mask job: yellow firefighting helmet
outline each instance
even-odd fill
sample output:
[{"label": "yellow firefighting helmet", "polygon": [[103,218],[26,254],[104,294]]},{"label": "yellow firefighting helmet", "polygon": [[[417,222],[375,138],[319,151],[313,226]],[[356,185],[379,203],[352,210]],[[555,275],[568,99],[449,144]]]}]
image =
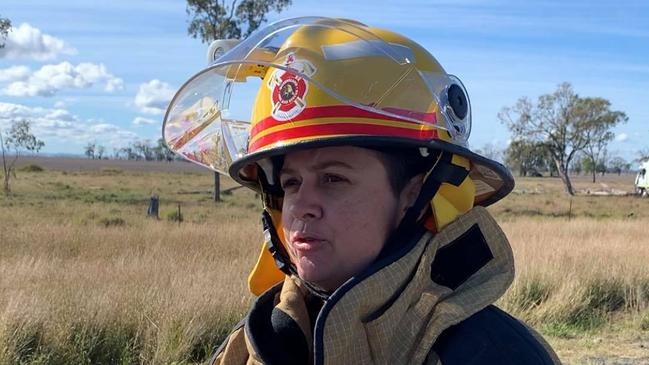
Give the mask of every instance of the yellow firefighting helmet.
[{"label": "yellow firefighting helmet", "polygon": [[[212,47],[211,52],[218,54],[212,64],[185,83],[172,100],[164,119],[163,136],[170,149],[191,161],[230,176],[243,185],[272,196],[268,201],[282,199],[270,159],[295,150],[337,145],[417,148],[424,156],[433,151],[444,151],[452,155],[451,163],[467,170],[469,174],[457,184],[442,184],[431,202],[433,217],[430,229],[439,229],[475,205],[488,205],[502,198],[513,189],[513,178],[504,166],[470,151],[467,144],[471,129],[471,108],[465,88],[457,77],[447,74],[434,57],[418,44],[400,35],[347,20],[316,17],[282,20],[267,26],[236,45],[231,41],[219,43],[225,47]],[[251,288],[256,294],[281,279],[281,273],[268,267],[273,261],[264,248],[259,262],[251,277]],[[274,222],[280,222],[281,204],[270,208]]]}]

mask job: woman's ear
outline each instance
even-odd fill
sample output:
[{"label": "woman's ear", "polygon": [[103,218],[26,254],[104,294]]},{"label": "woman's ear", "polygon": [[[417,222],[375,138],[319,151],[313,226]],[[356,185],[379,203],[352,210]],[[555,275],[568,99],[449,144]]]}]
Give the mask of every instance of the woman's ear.
[{"label": "woman's ear", "polygon": [[410,179],[406,185],[402,190],[399,196],[399,204],[398,208],[399,216],[399,222],[404,217],[406,212],[415,202],[421,190],[423,184],[424,174],[418,174]]}]

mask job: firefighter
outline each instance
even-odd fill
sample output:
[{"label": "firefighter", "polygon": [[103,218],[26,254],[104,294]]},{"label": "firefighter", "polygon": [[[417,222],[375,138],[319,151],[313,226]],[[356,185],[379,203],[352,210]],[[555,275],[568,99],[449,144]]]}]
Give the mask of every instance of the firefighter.
[{"label": "firefighter", "polygon": [[260,194],[263,204],[262,220],[265,240],[258,260],[248,279],[250,290],[257,297],[249,312],[215,353],[212,364],[556,364],[560,362],[542,338],[521,322],[492,305],[506,290],[514,278],[513,256],[505,235],[484,208],[507,195],[513,188],[513,178],[504,166],[470,151],[467,141],[471,130],[471,111],[469,97],[460,79],[447,73],[432,55],[416,43],[400,35],[349,20],[309,17],[275,22],[237,44],[225,41],[211,65],[190,79],[173,98],[165,117],[163,133],[170,148],[194,162],[226,174]]}]

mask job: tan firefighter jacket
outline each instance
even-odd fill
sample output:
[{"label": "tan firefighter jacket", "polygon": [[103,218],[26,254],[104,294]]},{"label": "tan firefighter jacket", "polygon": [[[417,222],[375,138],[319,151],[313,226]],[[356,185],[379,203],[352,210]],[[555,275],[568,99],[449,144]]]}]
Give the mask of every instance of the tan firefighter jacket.
[{"label": "tan firefighter jacket", "polygon": [[416,235],[419,239],[405,245],[387,257],[381,257],[367,270],[345,283],[313,311],[310,296],[297,279],[289,278],[260,296],[245,319],[231,334],[214,356],[212,364],[242,365],[247,364],[441,364],[445,365],[462,364],[560,364],[555,354],[532,330],[492,305],[508,288],[514,277],[513,255],[505,235],[484,208],[477,206],[433,236],[430,232]]}]

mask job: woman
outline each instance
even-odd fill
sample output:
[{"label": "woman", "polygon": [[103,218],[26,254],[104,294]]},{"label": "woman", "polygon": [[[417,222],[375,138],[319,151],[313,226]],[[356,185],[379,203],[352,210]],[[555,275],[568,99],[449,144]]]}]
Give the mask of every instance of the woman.
[{"label": "woman", "polygon": [[447,73],[425,49],[403,36],[352,21],[323,18],[297,18],[274,23],[230,49],[233,41],[216,42],[210,49],[218,55],[212,65],[189,80],[174,97],[166,116],[163,134],[170,148],[192,161],[219,171],[227,171],[236,181],[260,193],[264,204],[263,221],[266,240],[258,261],[249,278],[250,291],[259,296],[246,317],[215,354],[212,364],[554,364],[560,362],[544,341],[524,325],[492,305],[509,287],[514,277],[513,256],[505,236],[484,208],[511,192],[514,180],[504,166],[471,152],[467,147],[471,124],[470,102],[461,81]]}]

